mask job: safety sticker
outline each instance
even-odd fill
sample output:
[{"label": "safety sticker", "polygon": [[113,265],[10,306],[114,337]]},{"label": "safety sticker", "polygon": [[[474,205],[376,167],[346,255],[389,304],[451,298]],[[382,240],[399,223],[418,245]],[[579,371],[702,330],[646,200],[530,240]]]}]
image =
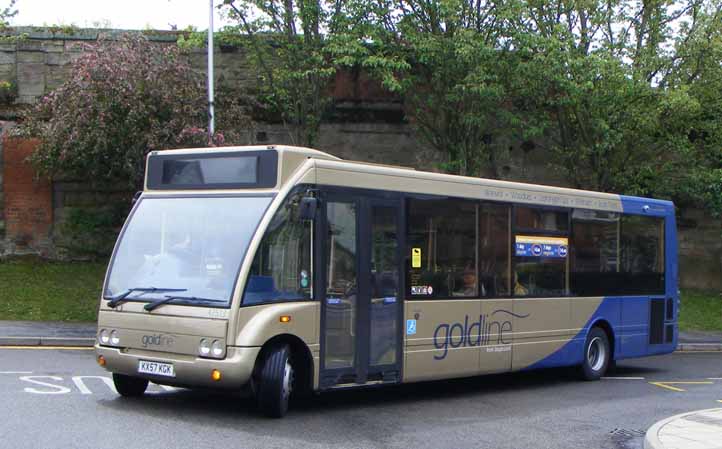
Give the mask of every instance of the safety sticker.
[{"label": "safety sticker", "polygon": [[412,249],[412,268],[421,268],[421,248],[415,247],[413,248]]}]

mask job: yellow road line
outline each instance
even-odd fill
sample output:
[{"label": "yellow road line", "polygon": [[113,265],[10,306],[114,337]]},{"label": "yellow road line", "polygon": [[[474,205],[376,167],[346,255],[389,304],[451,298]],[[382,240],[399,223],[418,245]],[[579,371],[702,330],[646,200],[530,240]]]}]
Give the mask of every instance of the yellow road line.
[{"label": "yellow road line", "polygon": [[673,385],[709,385],[714,383],[710,381],[666,381],[664,382],[648,382],[650,384],[673,391],[680,392],[684,392],[687,390],[672,386]]},{"label": "yellow road line", "polygon": [[52,350],[50,349],[59,350],[94,350],[94,347],[85,347],[63,346],[0,346],[0,350],[7,349],[37,350]]}]

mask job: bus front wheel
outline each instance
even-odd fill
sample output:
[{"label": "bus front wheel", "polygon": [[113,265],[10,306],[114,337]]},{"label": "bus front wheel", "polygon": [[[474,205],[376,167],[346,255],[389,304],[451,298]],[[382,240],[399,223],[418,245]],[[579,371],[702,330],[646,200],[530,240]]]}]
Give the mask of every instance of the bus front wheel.
[{"label": "bus front wheel", "polygon": [[584,349],[584,355],[582,364],[580,368],[580,374],[584,380],[597,380],[603,376],[609,366],[611,353],[608,336],[600,327],[593,327],[589,333],[585,342]]},{"label": "bus front wheel", "polygon": [[112,376],[114,385],[117,391],[121,396],[128,397],[137,397],[144,394],[148,385],[148,380],[129,376],[117,373],[113,373]]},{"label": "bus front wheel", "polygon": [[288,345],[281,345],[270,350],[263,363],[257,390],[257,396],[259,407],[264,414],[270,417],[278,418],[282,417],[287,413],[290,396],[292,392],[294,381],[294,371],[290,356],[291,352]]}]

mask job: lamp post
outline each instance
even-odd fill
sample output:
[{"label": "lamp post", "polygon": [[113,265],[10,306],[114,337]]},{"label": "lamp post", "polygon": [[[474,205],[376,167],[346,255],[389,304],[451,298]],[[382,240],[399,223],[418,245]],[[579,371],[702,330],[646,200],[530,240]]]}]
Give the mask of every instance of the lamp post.
[{"label": "lamp post", "polygon": [[214,51],[213,42],[213,0],[209,0],[209,17],[207,62],[208,66],[207,71],[208,103],[209,124],[208,129],[209,142],[212,142],[214,134],[214,72],[213,55]]}]

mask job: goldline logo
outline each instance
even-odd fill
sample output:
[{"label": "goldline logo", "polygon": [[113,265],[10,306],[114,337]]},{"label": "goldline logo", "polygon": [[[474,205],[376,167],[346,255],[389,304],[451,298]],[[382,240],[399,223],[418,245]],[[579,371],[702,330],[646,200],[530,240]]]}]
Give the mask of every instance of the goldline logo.
[{"label": "goldline logo", "polygon": [[[450,323],[443,323],[436,327],[433,340],[435,348],[443,350],[443,354],[434,354],[434,360],[442,360],[446,358],[449,348],[470,347],[506,344],[512,343],[507,338],[513,329],[512,316],[521,319],[527,318],[530,314],[522,315],[516,314],[510,311],[500,309],[488,314],[479,315],[479,320],[469,323],[469,315],[465,316],[464,322]],[[494,318],[498,314],[498,318]]]}]

